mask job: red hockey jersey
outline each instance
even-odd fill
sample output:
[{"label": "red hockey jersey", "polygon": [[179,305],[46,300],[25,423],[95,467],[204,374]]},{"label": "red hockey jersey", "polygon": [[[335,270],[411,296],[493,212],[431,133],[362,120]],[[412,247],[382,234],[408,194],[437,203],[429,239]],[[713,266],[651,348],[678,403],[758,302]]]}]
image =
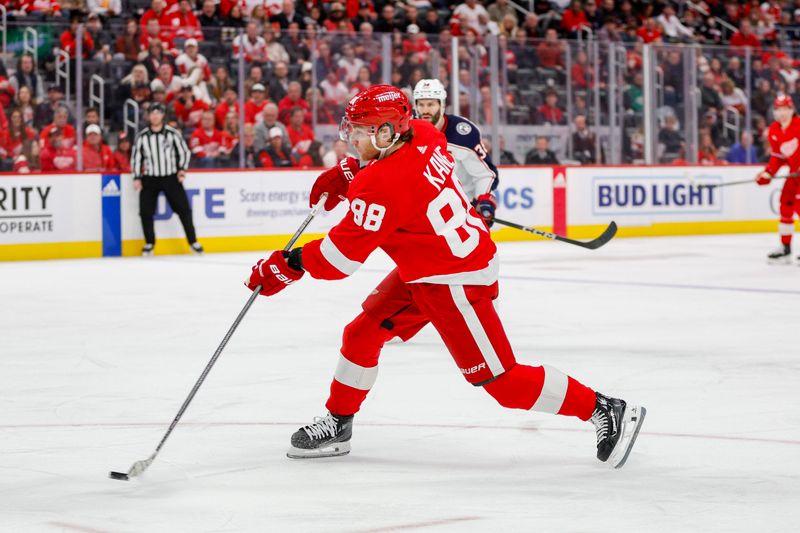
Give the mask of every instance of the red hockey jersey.
[{"label": "red hockey jersey", "polygon": [[765,170],[774,176],[782,166],[788,165],[792,174],[800,170],[800,117],[794,116],[785,130],[781,128],[780,124],[777,121],[772,123],[768,131],[768,136],[771,149],[771,156]]},{"label": "red hockey jersey", "polygon": [[447,138],[436,128],[424,120],[412,120],[413,139],[387,158],[373,161],[356,175],[348,191],[349,211],[324,239],[311,242],[303,247],[303,266],[313,277],[321,279],[340,279],[354,273],[372,252],[379,246],[395,261],[402,281],[445,284],[490,285],[497,279],[496,248],[483,221],[472,208],[454,174],[455,162],[447,150]]}]

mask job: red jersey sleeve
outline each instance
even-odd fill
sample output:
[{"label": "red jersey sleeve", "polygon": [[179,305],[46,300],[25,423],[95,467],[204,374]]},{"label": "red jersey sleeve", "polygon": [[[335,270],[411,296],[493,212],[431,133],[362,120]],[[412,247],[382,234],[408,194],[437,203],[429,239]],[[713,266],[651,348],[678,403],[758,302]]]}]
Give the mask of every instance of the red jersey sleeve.
[{"label": "red jersey sleeve", "polygon": [[[374,250],[380,246],[395,230],[404,224],[411,211],[404,205],[407,201],[398,189],[390,190],[385,186],[386,181],[375,175],[359,175],[351,186],[347,196],[350,201],[350,209],[343,219],[334,227],[324,239],[313,241],[303,247],[303,267],[313,278],[334,280],[346,277],[354,273]],[[370,171],[366,168],[362,173]]]}]

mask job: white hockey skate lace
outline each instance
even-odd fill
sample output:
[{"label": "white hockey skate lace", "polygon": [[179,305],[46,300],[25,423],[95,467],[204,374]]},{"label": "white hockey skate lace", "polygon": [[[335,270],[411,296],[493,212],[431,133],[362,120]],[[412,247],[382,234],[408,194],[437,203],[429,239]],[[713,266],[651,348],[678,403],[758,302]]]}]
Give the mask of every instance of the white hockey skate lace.
[{"label": "white hockey skate lace", "polygon": [[591,420],[594,425],[595,425],[597,438],[598,443],[604,439],[605,439],[608,433],[608,425],[609,427],[608,415],[606,411],[599,409],[595,409],[592,415]]},{"label": "white hockey skate lace", "polygon": [[303,429],[311,439],[321,439],[328,435],[331,437],[335,437],[337,429],[338,421],[334,416],[329,414],[324,417],[315,417],[313,424],[304,427]]}]

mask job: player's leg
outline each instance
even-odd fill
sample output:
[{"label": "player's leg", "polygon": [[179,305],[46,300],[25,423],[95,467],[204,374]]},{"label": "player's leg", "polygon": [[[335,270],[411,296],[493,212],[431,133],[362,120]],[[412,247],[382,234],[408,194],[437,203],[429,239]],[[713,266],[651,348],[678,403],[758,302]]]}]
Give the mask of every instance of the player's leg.
[{"label": "player's leg", "polygon": [[396,336],[407,341],[428,323],[428,319],[417,307],[412,300],[410,292],[395,270],[383,280],[361,305],[364,311],[345,327],[339,359],[326,404],[328,415],[297,431],[292,437],[292,447],[287,454],[292,458],[323,457],[346,454],[350,451],[349,441],[352,431],[352,417],[357,412],[377,379],[379,355],[386,341]]},{"label": "player's leg", "polygon": [[202,248],[195,250],[195,245],[199,246],[197,242],[195,229],[193,224],[192,211],[183,184],[179,181],[177,177],[172,176],[167,178],[163,178],[165,195],[169,204],[174,212],[178,215],[185,232],[187,240],[194,251],[202,251]]},{"label": "player's leg", "polygon": [[592,420],[597,430],[598,458],[603,461],[610,459],[613,465],[619,468],[625,461],[644,418],[644,409],[634,406],[627,407],[624,401],[605,397],[571,377],[550,366],[535,367],[516,363],[514,355],[492,301],[497,295],[497,284],[490,287],[478,286],[448,286],[424,284],[411,284],[414,299],[440,334],[465,378],[474,385],[481,386],[504,407],[531,410],[566,416],[573,416],[585,421]]},{"label": "player's leg", "polygon": [[160,190],[153,178],[142,177],[142,187],[139,194],[139,209],[145,242],[142,255],[152,255],[155,243],[154,218],[158,197]]},{"label": "player's leg", "polygon": [[800,207],[800,202],[796,199],[797,191],[797,180],[786,180],[783,187],[780,199],[780,210],[779,233],[781,243],[779,247],[772,252],[768,254],[768,260],[773,263],[790,263],[791,259],[791,246],[794,230],[794,218],[795,210]]}]

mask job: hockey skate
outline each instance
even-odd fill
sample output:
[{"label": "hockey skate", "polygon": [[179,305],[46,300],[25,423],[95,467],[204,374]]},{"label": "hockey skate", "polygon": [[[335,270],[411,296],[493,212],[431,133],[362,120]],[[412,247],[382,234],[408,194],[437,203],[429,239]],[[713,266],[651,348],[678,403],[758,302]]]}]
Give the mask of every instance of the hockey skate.
[{"label": "hockey skate", "polygon": [[788,245],[782,245],[776,249],[768,254],[768,262],[774,264],[789,264],[791,261],[791,247]]},{"label": "hockey skate", "polygon": [[204,251],[203,247],[197,242],[193,242],[195,243],[191,243],[190,247],[193,253],[194,253],[198,255],[203,255]]},{"label": "hockey skate", "polygon": [[646,414],[646,408],[639,406],[628,406],[624,400],[606,397],[600,393],[596,393],[596,405],[591,420],[596,429],[597,439],[597,458],[603,462],[609,462],[613,468],[621,468],[625,463],[638,435]]},{"label": "hockey skate", "polygon": [[145,257],[149,257],[153,255],[154,248],[154,244],[145,244],[143,247],[142,252],[142,256]]},{"label": "hockey skate", "polygon": [[345,455],[349,453],[351,449],[349,441],[352,435],[352,427],[353,415],[345,416],[337,416],[329,413],[324,417],[315,417],[312,424],[302,427],[291,436],[291,446],[286,455],[290,458],[297,459],[331,457]]}]

